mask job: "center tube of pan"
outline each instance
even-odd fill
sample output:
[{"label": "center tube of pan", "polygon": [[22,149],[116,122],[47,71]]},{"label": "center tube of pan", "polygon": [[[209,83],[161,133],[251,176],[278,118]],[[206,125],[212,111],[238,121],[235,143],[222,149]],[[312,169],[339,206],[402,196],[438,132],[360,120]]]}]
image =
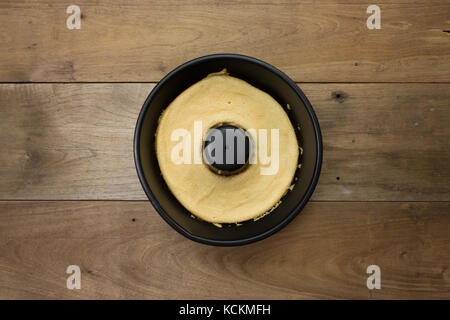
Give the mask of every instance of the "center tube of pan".
[{"label": "center tube of pan", "polygon": [[203,157],[204,161],[211,171],[217,174],[227,176],[237,174],[245,170],[249,164],[250,152],[251,148],[250,144],[252,143],[250,135],[247,134],[245,130],[235,125],[229,124],[222,124],[212,128],[207,131],[203,145]]}]

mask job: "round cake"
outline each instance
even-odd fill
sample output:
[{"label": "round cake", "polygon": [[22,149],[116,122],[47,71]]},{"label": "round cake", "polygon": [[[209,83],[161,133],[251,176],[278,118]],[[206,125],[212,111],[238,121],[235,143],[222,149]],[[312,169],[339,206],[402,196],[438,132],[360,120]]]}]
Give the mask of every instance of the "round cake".
[{"label": "round cake", "polygon": [[[237,223],[260,217],[275,207],[291,185],[298,162],[299,148],[294,129],[286,113],[278,102],[268,94],[240,79],[230,76],[225,71],[210,75],[185,90],[166,108],[160,118],[156,134],[156,153],[162,175],[172,193],[183,206],[196,217],[215,224],[226,223]],[[211,169],[210,164],[205,163],[203,155],[205,139],[209,130],[223,124],[231,124],[246,131],[252,139],[254,146],[251,157],[252,161],[242,170],[235,174],[225,175]],[[264,151],[264,144],[267,140],[268,149]],[[185,161],[179,161],[180,154]]]}]

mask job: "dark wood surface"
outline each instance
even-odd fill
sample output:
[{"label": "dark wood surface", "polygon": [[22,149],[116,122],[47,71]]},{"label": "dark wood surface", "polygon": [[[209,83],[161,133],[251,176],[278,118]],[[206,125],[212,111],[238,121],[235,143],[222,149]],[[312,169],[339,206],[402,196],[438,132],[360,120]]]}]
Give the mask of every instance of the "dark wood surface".
[{"label": "dark wood surface", "polygon": [[0,4],[0,57],[0,81],[16,82],[41,81],[158,81],[168,72],[183,62],[206,54],[230,52],[245,54],[264,60],[280,68],[296,81],[307,82],[423,82],[450,81],[450,34],[443,31],[450,30],[450,2],[446,0],[391,0],[375,1],[382,11],[382,26],[380,30],[369,30],[366,26],[368,2],[357,0],[306,0],[223,1],[217,0],[185,1],[173,0],[155,1],[137,0],[131,2],[126,0],[102,1],[80,0],[75,2],[82,10],[81,30],[67,30],[66,25],[68,3],[45,0],[5,0]]},{"label": "dark wood surface", "polygon": [[[365,25],[367,4],[356,0],[260,1],[76,1],[82,12],[82,30],[68,30],[65,25],[67,4],[40,0],[0,2],[0,245],[0,299],[101,298],[296,299],[341,298],[450,299],[450,32],[450,1],[395,0],[378,2],[382,11],[382,30],[368,30]],[[157,214],[146,199],[136,175],[132,153],[134,128],[139,110],[155,82],[179,64],[197,56],[221,52],[248,54],[273,64],[293,78],[311,101],[320,121],[324,142],[324,163],[321,177],[312,201],[289,226],[266,240],[242,247],[220,248],[196,244],[173,231]],[[67,290],[65,268],[72,264],[82,267],[82,290]],[[366,268],[373,264],[381,266],[381,290],[368,290]]]},{"label": "dark wood surface", "polygon": [[[2,201],[0,205],[0,263],[2,276],[0,280],[0,298],[141,298],[228,299],[233,298],[284,299],[349,298],[448,298],[450,275],[448,250],[450,246],[448,231],[450,203],[444,202],[310,202],[302,214],[283,230],[268,239],[247,246],[226,248],[207,246],[190,241],[171,229],[156,213],[147,201],[58,201],[44,202]],[[78,264],[82,271],[82,290],[67,290],[65,268],[71,264]],[[366,286],[366,267],[373,264],[379,265],[382,271],[382,289],[369,291]]]},{"label": "dark wood surface", "polygon": [[[0,144],[9,151],[1,153],[0,179],[0,199],[34,200],[144,200],[146,197],[138,181],[133,159],[132,142],[136,120],[144,100],[154,84],[2,84],[0,88],[0,105],[5,106],[2,112],[3,118],[0,124]],[[324,163],[319,185],[313,196],[313,200],[340,201],[448,201],[450,197],[450,84],[300,84],[312,103],[320,120],[324,144]]]}]

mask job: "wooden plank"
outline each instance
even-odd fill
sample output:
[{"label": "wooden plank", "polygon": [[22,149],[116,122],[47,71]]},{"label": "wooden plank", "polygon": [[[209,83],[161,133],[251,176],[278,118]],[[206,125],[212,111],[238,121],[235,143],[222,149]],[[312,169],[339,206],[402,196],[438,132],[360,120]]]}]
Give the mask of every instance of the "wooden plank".
[{"label": "wooden plank", "polygon": [[186,61],[206,54],[235,52],[260,58],[280,68],[296,81],[305,82],[450,82],[450,35],[446,31],[450,30],[450,1],[435,0],[431,1],[401,0],[377,1],[381,9],[381,30],[369,30],[366,26],[368,3],[348,0],[306,1],[188,1],[167,0],[161,1],[98,1],[80,0],[76,2],[82,11],[81,30],[69,30],[66,26],[68,3],[58,3],[48,0],[7,0],[0,3],[0,82],[92,81],[158,81],[172,69]]},{"label": "wooden plank", "polygon": [[[122,200],[142,200],[146,198],[138,181],[132,154],[134,128],[138,113],[153,84],[26,84],[22,85],[4,84],[0,86],[0,143],[4,151],[0,153],[0,199],[70,200],[87,199]],[[386,201],[450,201],[450,128],[448,124],[450,120],[450,84],[301,84],[302,88],[310,99],[318,114],[324,136],[324,164],[318,187],[313,196],[314,200]]]},{"label": "wooden plank", "polygon": [[[155,212],[148,202],[29,202],[1,202],[0,207],[0,297],[9,299],[62,298],[107,298],[266,299],[364,298],[449,299],[450,285],[450,202],[412,203],[313,202],[287,227],[273,236],[260,242],[241,247],[225,248],[208,246],[192,242],[171,229]],[[82,271],[81,290],[66,290],[66,267],[73,264],[79,265]],[[381,267],[381,290],[368,290],[366,268],[373,263]]]},{"label": "wooden plank", "polygon": [[1,113],[0,132],[2,147],[9,151],[0,153],[0,170],[2,178],[0,184],[1,199],[46,199],[145,199],[139,183],[133,161],[133,139],[134,129],[140,107],[153,85],[103,85],[99,84],[81,85],[57,84],[59,85],[2,85],[0,97]]}]

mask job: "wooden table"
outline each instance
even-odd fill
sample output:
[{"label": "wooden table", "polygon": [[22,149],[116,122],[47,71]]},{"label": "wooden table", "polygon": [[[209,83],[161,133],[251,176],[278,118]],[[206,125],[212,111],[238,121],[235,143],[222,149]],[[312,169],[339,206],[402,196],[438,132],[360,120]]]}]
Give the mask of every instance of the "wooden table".
[{"label": "wooden table", "polygon": [[[366,26],[368,3],[356,0],[256,1],[143,1],[72,1],[81,8],[81,30],[69,30],[66,26],[68,4],[47,0],[3,0],[0,7],[0,299],[89,298],[303,299],[330,298],[450,298],[450,0],[385,0],[373,2],[381,7],[381,30],[369,30]],[[184,238],[166,224],[147,201],[135,171],[132,152],[134,125],[144,100],[157,81],[179,64],[202,55],[225,52],[247,54],[274,64],[299,83],[316,110],[323,131],[324,161],[321,179],[310,203],[290,225],[267,240],[241,247],[224,248],[201,245]],[[77,264],[82,271],[81,290],[66,289],[66,267]],[[368,290],[366,267],[375,264],[381,268],[381,290]]]}]

